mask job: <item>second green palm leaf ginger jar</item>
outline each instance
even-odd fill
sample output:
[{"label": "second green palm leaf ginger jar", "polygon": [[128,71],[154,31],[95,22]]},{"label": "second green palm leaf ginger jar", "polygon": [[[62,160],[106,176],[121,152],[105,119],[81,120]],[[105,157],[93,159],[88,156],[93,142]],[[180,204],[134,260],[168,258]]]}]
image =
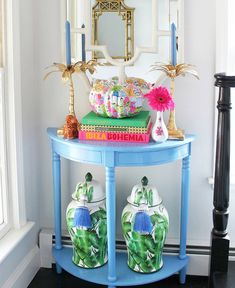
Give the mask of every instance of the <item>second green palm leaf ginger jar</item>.
[{"label": "second green palm leaf ginger jar", "polygon": [[73,199],[67,207],[66,215],[67,227],[72,241],[73,249],[73,255],[72,260],[77,266],[85,268],[95,268],[104,265],[107,261],[107,223],[105,203],[105,194],[99,182],[92,179],[92,175],[88,172],[85,177],[85,182],[79,182],[72,196]]},{"label": "second green palm leaf ginger jar", "polygon": [[122,230],[126,242],[128,254],[128,266],[134,271],[142,273],[148,273],[155,272],[163,267],[162,252],[169,226],[169,219],[167,211],[164,206],[156,188],[152,186],[148,185],[148,181],[147,177],[143,177],[140,184],[133,187],[131,194],[127,199],[128,203],[122,213]]}]

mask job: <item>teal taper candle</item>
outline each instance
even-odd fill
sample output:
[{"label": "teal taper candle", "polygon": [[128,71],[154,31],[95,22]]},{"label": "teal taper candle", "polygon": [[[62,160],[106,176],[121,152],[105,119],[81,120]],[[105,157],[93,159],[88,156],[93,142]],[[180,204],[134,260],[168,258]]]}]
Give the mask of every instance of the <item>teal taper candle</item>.
[{"label": "teal taper candle", "polygon": [[174,66],[176,66],[177,62],[177,58],[176,45],[176,27],[174,23],[172,23],[171,26],[171,64]]},{"label": "teal taper candle", "polygon": [[71,65],[71,43],[70,28],[70,22],[68,21],[67,20],[65,24],[66,36],[66,62],[67,66]]},{"label": "teal taper candle", "polygon": [[[82,34],[82,38],[81,36],[82,40],[82,61],[85,62],[86,62],[86,58],[85,43],[85,34]],[[85,26],[86,25],[82,24],[81,28],[85,28]]]}]

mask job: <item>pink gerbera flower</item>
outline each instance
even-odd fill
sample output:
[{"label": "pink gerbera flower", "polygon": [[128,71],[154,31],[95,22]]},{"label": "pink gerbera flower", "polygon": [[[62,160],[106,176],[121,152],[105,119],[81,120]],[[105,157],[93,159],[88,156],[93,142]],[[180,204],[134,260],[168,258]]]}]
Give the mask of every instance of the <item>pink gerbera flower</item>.
[{"label": "pink gerbera flower", "polygon": [[174,102],[167,88],[160,86],[156,88],[154,88],[148,93],[143,96],[148,99],[148,103],[150,107],[154,110],[161,111],[169,110],[173,110],[174,108]]}]

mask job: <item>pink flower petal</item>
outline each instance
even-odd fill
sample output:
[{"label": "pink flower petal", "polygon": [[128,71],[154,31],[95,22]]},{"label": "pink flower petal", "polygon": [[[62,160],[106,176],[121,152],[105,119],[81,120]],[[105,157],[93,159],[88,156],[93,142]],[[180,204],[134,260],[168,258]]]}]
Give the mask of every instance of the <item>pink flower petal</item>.
[{"label": "pink flower petal", "polygon": [[155,88],[154,88],[148,93],[143,96],[146,98],[147,98],[149,106],[154,110],[161,111],[170,110],[174,109],[174,102],[171,95],[166,87],[160,86]]}]

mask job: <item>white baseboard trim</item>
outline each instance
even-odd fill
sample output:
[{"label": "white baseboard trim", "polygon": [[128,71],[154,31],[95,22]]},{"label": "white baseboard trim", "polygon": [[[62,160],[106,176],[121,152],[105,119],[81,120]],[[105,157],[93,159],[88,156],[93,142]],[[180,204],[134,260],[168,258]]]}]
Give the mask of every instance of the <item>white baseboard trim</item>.
[{"label": "white baseboard trim", "polygon": [[[189,257],[189,264],[187,270],[187,275],[204,276],[208,276],[209,271],[210,249],[207,243],[195,243],[191,241],[190,245],[187,246],[187,254]],[[51,268],[54,261],[51,250],[53,245],[54,245],[55,241],[54,231],[51,229],[42,229],[40,233],[39,239],[41,262],[41,267],[46,268]],[[166,254],[177,255],[179,252],[179,245],[175,244],[180,241],[172,239],[170,242],[168,238],[168,242],[165,246],[164,250]],[[62,231],[62,244],[71,247],[72,244],[69,236],[66,231]],[[230,246],[229,261],[235,261],[235,248]],[[119,240],[116,247],[120,250],[125,250],[125,244],[123,240]]]},{"label": "white baseboard trim", "polygon": [[2,288],[27,288],[30,283],[40,268],[40,254],[38,246],[35,246],[24,258],[15,269],[10,276],[3,285]]},{"label": "white baseboard trim", "polygon": [[209,270],[209,255],[190,255],[190,254],[188,255],[190,258],[187,270],[187,275],[204,276],[208,276]]}]

